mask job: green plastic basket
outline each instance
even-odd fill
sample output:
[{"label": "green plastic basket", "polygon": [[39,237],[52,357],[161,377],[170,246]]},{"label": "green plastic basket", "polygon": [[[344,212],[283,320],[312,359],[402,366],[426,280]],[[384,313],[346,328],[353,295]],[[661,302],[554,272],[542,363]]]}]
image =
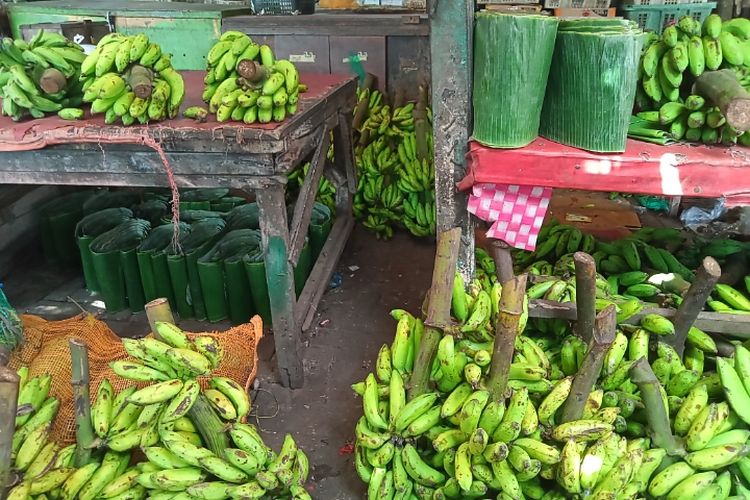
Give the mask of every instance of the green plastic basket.
[{"label": "green plastic basket", "polygon": [[714,1],[705,3],[662,4],[652,5],[622,5],[621,9],[623,16],[627,19],[635,21],[641,29],[653,31],[660,34],[666,26],[675,23],[683,16],[688,15],[692,17],[701,24],[717,5]]}]

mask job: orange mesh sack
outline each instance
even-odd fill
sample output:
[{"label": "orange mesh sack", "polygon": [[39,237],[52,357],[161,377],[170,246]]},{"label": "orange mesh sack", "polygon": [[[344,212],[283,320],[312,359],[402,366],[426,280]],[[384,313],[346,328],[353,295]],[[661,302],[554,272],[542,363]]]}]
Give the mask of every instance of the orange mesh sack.
[{"label": "orange mesh sack", "polygon": [[[28,315],[22,316],[24,328],[24,343],[12,353],[9,366],[14,369],[24,366],[29,366],[29,378],[48,373],[52,376],[50,394],[60,400],[60,407],[51,432],[51,438],[60,444],[67,444],[75,441],[75,427],[69,340],[75,338],[83,340],[88,348],[90,379],[90,395],[95,395],[101,380],[107,378],[117,392],[137,383],[119,377],[109,367],[109,362],[128,358],[119,337],[102,321],[89,314],[83,314],[61,321],[47,321],[39,317]],[[263,331],[261,318],[256,316],[248,322],[223,332],[192,333],[187,336],[207,335],[217,338],[224,350],[224,358],[214,374],[231,378],[249,389],[257,373],[257,346]],[[205,386],[207,379],[202,379],[200,384]],[[141,387],[149,384],[140,382]]]}]

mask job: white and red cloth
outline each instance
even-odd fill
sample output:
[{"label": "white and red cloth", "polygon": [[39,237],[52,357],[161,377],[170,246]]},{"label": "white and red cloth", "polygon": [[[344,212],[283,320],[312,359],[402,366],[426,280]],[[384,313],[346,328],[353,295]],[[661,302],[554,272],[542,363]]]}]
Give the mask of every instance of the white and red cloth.
[{"label": "white and red cloth", "polygon": [[552,194],[552,188],[543,187],[497,184],[479,183],[473,185],[469,195],[468,208],[469,212],[483,220],[489,222],[491,226],[487,233],[488,238],[501,239],[514,248],[532,251],[536,248],[537,238],[547,212]]}]

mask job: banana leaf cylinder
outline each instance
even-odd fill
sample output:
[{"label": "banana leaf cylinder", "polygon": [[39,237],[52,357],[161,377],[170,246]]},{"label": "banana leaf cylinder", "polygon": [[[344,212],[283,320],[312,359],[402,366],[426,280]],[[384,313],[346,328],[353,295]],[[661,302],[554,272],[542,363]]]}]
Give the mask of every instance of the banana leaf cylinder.
[{"label": "banana leaf cylinder", "polygon": [[138,312],[143,310],[145,305],[145,299],[143,287],[140,274],[136,250],[135,248],[120,252],[120,263],[123,273],[129,309],[133,312]]},{"label": "banana leaf cylinder", "polygon": [[[308,232],[311,248],[311,256],[313,263],[317,260],[332,228],[333,222],[331,211],[327,206],[319,202],[315,202],[311,217],[310,226]],[[304,277],[306,281],[307,276]]]},{"label": "banana leaf cylinder", "polygon": [[66,266],[77,263],[79,254],[73,234],[76,226],[83,216],[83,206],[86,200],[92,195],[93,191],[87,190],[72,193],[55,198],[39,207],[40,237],[45,258],[48,262]]},{"label": "banana leaf cylinder", "polygon": [[479,12],[476,17],[474,37],[474,76],[473,91],[474,127],[473,138],[481,144],[495,148],[519,148],[527,145],[537,137],[539,130],[539,122],[557,30],[558,18],[534,15],[513,15],[490,12]]},{"label": "banana leaf cylinder", "polygon": [[[204,308],[200,316],[197,315],[194,308],[187,262],[187,257],[181,254],[179,255],[167,255],[166,260],[169,276],[169,280],[174,300],[175,308],[179,317],[183,319],[195,317],[199,319],[205,319],[205,313]],[[201,299],[201,309],[204,305]]]},{"label": "banana leaf cylinder", "polygon": [[625,150],[628,128],[636,91],[638,69],[643,41],[642,31],[632,25],[614,26],[606,24],[597,29],[594,20],[587,20],[585,24],[572,21],[562,21],[558,32],[541,119],[540,134],[553,141],[595,152],[621,152]]},{"label": "banana leaf cylinder", "polygon": [[124,208],[108,208],[88,215],[82,218],[76,226],[75,231],[76,240],[82,264],[86,289],[92,292],[99,292],[100,288],[93,262],[90,247],[91,242],[98,236],[107,231],[117,226],[126,220],[133,219],[133,213],[130,209]]}]

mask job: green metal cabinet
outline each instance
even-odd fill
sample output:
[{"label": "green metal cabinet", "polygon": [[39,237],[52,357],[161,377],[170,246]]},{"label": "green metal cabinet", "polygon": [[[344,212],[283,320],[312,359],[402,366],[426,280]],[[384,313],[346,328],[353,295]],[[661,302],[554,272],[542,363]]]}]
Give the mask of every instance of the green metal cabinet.
[{"label": "green metal cabinet", "polygon": [[116,31],[128,34],[145,33],[165,51],[173,54],[172,62],[177,70],[204,70],[206,54],[221,35],[223,20],[228,17],[250,13],[248,6],[215,5],[175,2],[164,2],[101,0],[53,0],[8,4],[11,29],[14,37],[21,37],[20,26],[47,22],[56,23],[88,19],[94,21],[108,21]]}]

